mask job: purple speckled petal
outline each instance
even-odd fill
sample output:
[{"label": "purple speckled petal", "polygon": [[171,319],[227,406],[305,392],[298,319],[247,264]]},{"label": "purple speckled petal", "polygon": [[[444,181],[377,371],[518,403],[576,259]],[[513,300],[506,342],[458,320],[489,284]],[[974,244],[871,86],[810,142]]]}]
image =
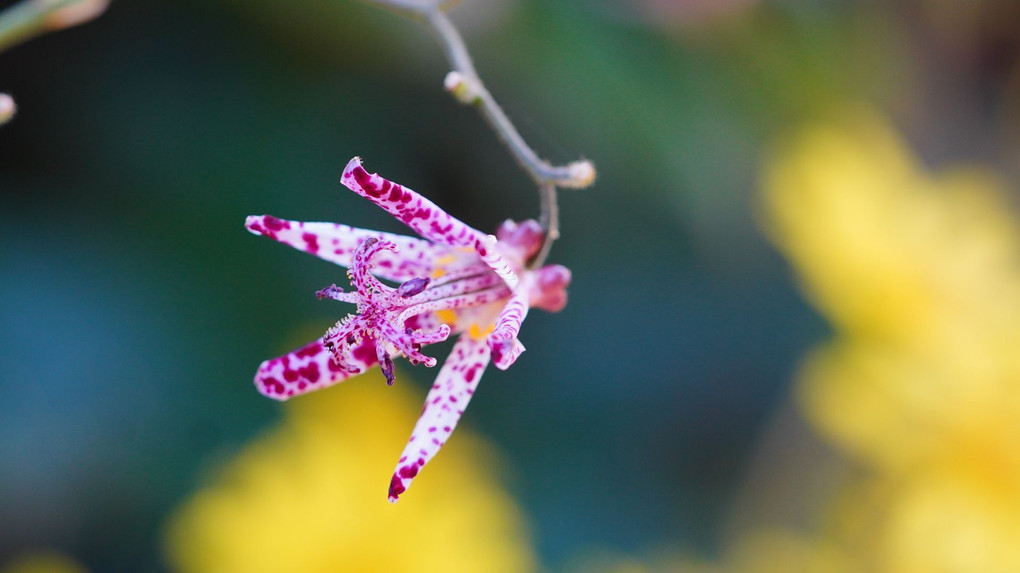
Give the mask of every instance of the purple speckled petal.
[{"label": "purple speckled petal", "polygon": [[474,248],[486,235],[450,215],[429,200],[412,190],[390,181],[376,174],[370,174],[363,168],[360,158],[355,157],[348,163],[341,177],[341,183],[356,193],[368,199],[404,223],[424,238],[451,247],[467,247]]},{"label": "purple speckled petal", "polygon": [[451,353],[442,367],[434,385],[428,395],[421,415],[396,467],[389,489],[389,502],[396,502],[425,464],[434,457],[452,433],[476,388],[478,382],[490,359],[489,350],[485,343],[463,335],[455,344]]},{"label": "purple speckled petal", "polygon": [[339,224],[319,222],[302,222],[279,219],[270,215],[248,216],[245,227],[254,234],[265,236],[344,267],[351,267],[354,250],[363,239],[372,238],[394,243],[398,252],[382,252],[376,256],[373,274],[385,279],[400,282],[414,278],[428,276],[436,266],[435,260],[450,255],[450,250],[444,246],[417,238],[357,228]]},{"label": "purple speckled petal", "polygon": [[528,311],[528,293],[522,290],[512,295],[498,317],[493,331],[486,340],[491,352],[494,365],[501,370],[505,370],[512,365],[524,350],[524,346],[518,341],[517,336]]},{"label": "purple speckled petal", "polygon": [[510,289],[516,289],[518,278],[496,247],[497,239],[493,236],[482,233],[450,215],[429,200],[412,190],[390,181],[376,174],[370,174],[363,168],[360,158],[355,157],[348,163],[341,177],[341,183],[356,193],[370,200],[401,221],[426,239],[454,248],[470,248],[475,250],[486,264],[505,280]]},{"label": "purple speckled petal", "polygon": [[294,396],[321,389],[343,381],[366,370],[377,363],[374,339],[366,339],[352,353],[355,359],[350,365],[340,366],[333,361],[331,353],[324,347],[322,339],[318,339],[298,349],[280,357],[265,361],[258,368],[254,381],[256,388],[265,396],[282,401]]},{"label": "purple speckled petal", "polygon": [[475,247],[480,257],[486,265],[502,278],[508,287],[512,290],[516,290],[519,283],[519,278],[513,270],[509,263],[499,250],[498,241],[496,237],[492,235],[488,235]]},{"label": "purple speckled petal", "polygon": [[508,219],[497,228],[496,236],[501,246],[512,256],[521,262],[526,261],[540,250],[544,236],[544,232],[540,224],[536,221],[531,219],[518,222]]},{"label": "purple speckled petal", "polygon": [[564,308],[567,302],[567,294],[566,289],[569,285],[571,280],[571,271],[562,265],[549,265],[535,271],[531,271],[528,282],[529,300],[529,306],[551,312],[558,312]]}]

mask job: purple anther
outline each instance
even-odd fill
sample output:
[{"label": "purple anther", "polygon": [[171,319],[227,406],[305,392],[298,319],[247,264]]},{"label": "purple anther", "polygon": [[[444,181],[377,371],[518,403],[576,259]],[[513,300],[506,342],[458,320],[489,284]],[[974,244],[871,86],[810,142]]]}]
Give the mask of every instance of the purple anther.
[{"label": "purple anther", "polygon": [[336,295],[343,293],[343,290],[335,284],[330,285],[330,286],[316,292],[317,299],[330,298],[337,299]]},{"label": "purple anther", "polygon": [[424,291],[431,281],[429,278],[412,278],[402,283],[397,289],[397,293],[402,297],[407,298],[419,294]]},{"label": "purple anther", "polygon": [[380,363],[380,368],[386,379],[386,383],[388,386],[392,386],[395,380],[394,369],[394,364],[389,354],[383,354]]}]

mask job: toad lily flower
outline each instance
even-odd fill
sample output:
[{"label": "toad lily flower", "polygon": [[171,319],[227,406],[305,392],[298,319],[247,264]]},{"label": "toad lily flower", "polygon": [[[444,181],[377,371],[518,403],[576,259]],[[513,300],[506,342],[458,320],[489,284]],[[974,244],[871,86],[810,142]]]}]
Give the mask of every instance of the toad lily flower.
[{"label": "toad lily flower", "polygon": [[[400,458],[389,487],[389,500],[394,503],[421,469],[438,452],[453,431],[490,360],[500,369],[507,369],[525,349],[516,337],[530,307],[556,312],[564,307],[571,272],[563,266],[550,265],[533,271],[525,263],[542,245],[542,229],[535,220],[502,223],[495,236],[483,234],[453,217],[416,192],[366,171],[356,156],[345,168],[340,183],[389,212],[425,239],[403,236],[329,223],[286,221],[268,215],[247,217],[247,229],[345,267],[354,290],[347,293],[334,284],[318,292],[319,296],[357,305],[357,313],[346,316],[319,339],[288,354],[262,363],[255,376],[255,386],[266,396],[281,400],[336,384],[378,364],[390,385],[394,381],[393,357],[404,355],[414,364],[436,365],[436,359],[422,353],[422,346],[446,340],[453,332],[460,335],[429,393],[421,415]],[[389,286],[378,279],[394,282],[397,286]]]}]

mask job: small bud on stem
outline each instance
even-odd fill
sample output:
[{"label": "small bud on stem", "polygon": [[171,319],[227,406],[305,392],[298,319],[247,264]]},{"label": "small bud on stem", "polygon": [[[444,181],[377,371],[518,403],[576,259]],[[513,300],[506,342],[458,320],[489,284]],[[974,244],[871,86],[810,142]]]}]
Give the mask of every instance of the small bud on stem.
[{"label": "small bud on stem", "polygon": [[557,199],[556,195],[557,187],[580,189],[591,185],[596,178],[595,168],[589,160],[582,160],[563,166],[552,165],[544,160],[526,143],[513,124],[497,103],[477,73],[462,37],[445,12],[455,1],[449,0],[366,0],[372,3],[388,7],[423,21],[436,33],[452,69],[444,79],[444,87],[459,103],[473,105],[494,131],[521,167],[538,185],[542,210],[541,223],[545,231],[545,239],[541,249],[529,264],[529,268],[535,268],[543,264],[553,241],[559,237]]},{"label": "small bud on stem", "polygon": [[466,104],[473,104],[478,102],[479,98],[477,91],[472,87],[469,79],[459,72],[455,71],[451,71],[446,76],[444,80],[444,88],[461,103]]},{"label": "small bud on stem", "polygon": [[9,121],[14,115],[16,111],[16,105],[12,97],[7,94],[0,93],[0,125],[1,125]]}]

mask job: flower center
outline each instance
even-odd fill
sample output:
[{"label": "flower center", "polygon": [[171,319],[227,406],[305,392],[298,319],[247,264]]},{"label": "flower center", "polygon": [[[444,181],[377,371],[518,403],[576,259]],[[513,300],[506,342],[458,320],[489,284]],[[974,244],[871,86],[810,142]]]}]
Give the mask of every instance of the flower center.
[{"label": "flower center", "polygon": [[422,363],[431,368],[437,360],[421,353],[422,346],[443,341],[450,335],[452,328],[444,322],[428,332],[418,326],[438,323],[437,314],[488,304],[510,296],[510,291],[502,279],[482,262],[455,269],[439,267],[433,274],[437,278],[411,278],[395,288],[383,284],[371,272],[374,257],[384,250],[397,252],[395,243],[369,238],[358,243],[348,275],[355,292],[346,293],[334,284],[316,293],[319,298],[329,298],[357,305],[357,313],[348,315],[328,330],[323,339],[324,346],[329,350],[335,363],[353,372],[358,370],[352,352],[366,339],[374,339],[379,364],[389,384],[394,381],[392,355],[404,354],[414,364]]}]

